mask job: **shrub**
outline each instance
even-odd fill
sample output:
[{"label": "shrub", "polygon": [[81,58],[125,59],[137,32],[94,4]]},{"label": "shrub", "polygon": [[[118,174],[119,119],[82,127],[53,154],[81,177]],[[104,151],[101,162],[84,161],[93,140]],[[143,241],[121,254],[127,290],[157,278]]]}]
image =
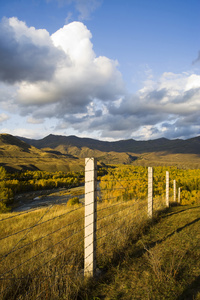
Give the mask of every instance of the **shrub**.
[{"label": "shrub", "polygon": [[80,203],[79,200],[79,198],[77,197],[73,197],[75,198],[71,198],[67,203],[67,206],[72,206]]},{"label": "shrub", "polygon": [[7,188],[1,188],[0,193],[0,213],[5,213],[10,211],[10,207],[9,209],[8,205],[12,204],[13,200],[13,193],[11,189]]}]

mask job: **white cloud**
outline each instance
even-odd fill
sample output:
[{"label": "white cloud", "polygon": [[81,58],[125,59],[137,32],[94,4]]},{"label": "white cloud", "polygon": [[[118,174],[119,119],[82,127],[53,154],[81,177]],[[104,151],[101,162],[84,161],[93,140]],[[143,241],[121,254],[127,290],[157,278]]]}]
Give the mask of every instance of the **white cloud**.
[{"label": "white cloud", "polygon": [[[200,106],[200,76],[195,74],[183,73],[184,74],[164,73],[159,80],[146,86],[138,92],[138,94],[126,96],[118,108],[112,104],[111,104],[108,112],[117,118],[122,116],[128,120],[129,120],[130,128],[127,125],[127,130],[131,136],[131,121],[135,132],[132,136],[135,137],[136,133],[144,138],[149,137],[151,132],[153,137],[166,136],[179,137],[179,133],[183,137],[185,131],[185,138],[189,133],[191,136],[191,127],[194,135],[200,134],[200,120],[199,116]],[[161,125],[165,121],[165,126]],[[121,130],[124,130],[122,122],[122,126]]]},{"label": "white cloud", "polygon": [[[118,69],[118,62],[103,56],[97,57],[93,49],[92,34],[82,22],[73,22],[66,25],[50,36],[46,30],[37,30],[14,18],[2,20],[0,27],[0,104],[3,109],[12,113],[20,113],[21,117],[26,117],[28,124],[45,126],[47,119],[57,120],[57,124],[52,125],[55,130],[65,130],[71,128],[76,132],[92,134],[97,133],[103,138],[125,138],[136,137],[145,138],[164,136],[183,137],[191,136],[192,132],[196,135],[200,134],[200,119],[199,115],[200,107],[200,75],[188,72],[177,74],[168,72],[163,74],[156,82],[152,75],[152,70],[148,68],[146,72],[147,79],[144,83],[143,88],[134,94],[129,94],[125,89],[122,76]],[[6,115],[1,115],[0,121],[6,120]],[[28,133],[28,129],[24,130],[24,135]]]},{"label": "white cloud", "polygon": [[11,129],[7,127],[3,127],[5,128],[0,129],[0,133],[5,133],[10,134],[15,136],[26,137],[32,139],[40,139],[44,137],[44,132],[36,131],[33,129],[20,128],[20,127],[12,129]]},{"label": "white cloud", "polygon": [[123,81],[121,74],[117,69],[117,62],[109,59],[106,57],[96,57],[91,40],[91,33],[83,23],[79,22],[73,22],[63,27],[51,36],[54,46],[66,55],[66,60],[62,60],[56,69],[52,80],[36,82],[24,81],[19,85],[18,94],[18,102],[21,106],[25,106],[30,113],[34,106],[37,111],[37,105],[41,111],[41,105],[51,104],[55,104],[52,114],[61,117],[69,113],[74,113],[87,112],[87,107],[94,99],[98,99],[102,101],[115,101],[124,91]]},{"label": "white cloud", "polygon": [[8,120],[10,118],[7,114],[3,113],[1,113],[0,116],[0,123],[4,123],[3,122]]},{"label": "white cloud", "polygon": [[0,24],[0,80],[9,83],[21,82],[25,80],[32,82],[43,80],[50,80],[53,76],[57,66],[64,57],[65,56],[63,52],[54,46],[48,32],[43,29],[37,30],[33,27],[28,28],[24,22],[18,20],[18,19],[14,17],[12,18],[3,18]]},{"label": "white cloud", "polygon": [[76,9],[80,12],[80,19],[83,20],[88,19],[90,16],[92,12],[93,12],[101,5],[102,1],[103,0],[73,0],[71,1],[75,2]]},{"label": "white cloud", "polygon": [[[103,1],[104,0],[56,0],[59,4],[61,6],[70,5],[68,4],[73,4],[75,5],[75,9],[79,12],[79,19],[81,20],[85,20],[89,19],[92,13],[100,6]],[[51,0],[45,0],[48,2],[53,1]]]},{"label": "white cloud", "polygon": [[44,122],[44,120],[42,119],[36,119],[32,117],[30,117],[27,119],[27,123],[32,124],[43,124]]}]

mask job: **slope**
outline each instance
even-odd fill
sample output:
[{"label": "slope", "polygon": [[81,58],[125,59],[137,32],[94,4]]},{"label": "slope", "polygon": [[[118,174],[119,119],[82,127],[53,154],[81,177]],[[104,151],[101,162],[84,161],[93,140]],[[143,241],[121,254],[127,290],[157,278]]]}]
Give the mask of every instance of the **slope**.
[{"label": "slope", "polygon": [[51,134],[46,137],[40,140],[36,140],[19,137],[24,141],[40,149],[45,147],[49,147],[54,149],[60,145],[65,145],[66,149],[70,147],[76,147],[80,149],[84,147],[105,152],[112,152],[110,151],[119,152],[127,152],[139,154],[143,153],[156,152],[165,152],[169,154],[179,153],[182,154],[200,154],[200,136],[198,137],[186,140],[177,139],[175,140],[170,140],[163,138],[158,139],[154,140],[144,141],[138,141],[131,139],[127,140],[123,140],[112,142],[103,141],[87,138],[81,138],[74,136],[69,136],[53,135]]},{"label": "slope", "polygon": [[34,146],[44,150],[48,147],[59,152],[81,158],[88,157],[97,157],[99,162],[110,164],[130,164],[146,166],[168,165],[172,165],[184,168],[200,168],[200,137],[187,140],[170,140],[163,138],[155,140],[144,141],[124,140],[113,142],[108,142],[85,138],[81,138],[74,136],[68,136],[52,135],[52,134],[40,140],[34,140],[23,138],[19,138]]},{"label": "slope", "polygon": [[93,282],[84,295],[85,299],[117,299],[128,300],[139,299],[143,300],[150,299],[173,299],[184,300],[191,299],[195,300],[200,299],[200,231],[199,233],[200,220],[199,216],[200,210],[200,205],[196,206],[187,206],[171,207],[166,213],[162,214],[154,224],[147,230],[141,233],[141,238],[135,241],[133,240],[121,254],[117,259],[113,260],[111,264],[107,266],[108,270],[98,282]]},{"label": "slope", "polygon": [[53,152],[52,149],[47,149],[45,152],[11,135],[7,134],[0,134],[0,166],[6,167],[5,168],[10,171],[21,170],[33,170],[56,171],[62,171],[79,170],[83,168],[83,161],[79,160],[78,158],[57,152]]}]

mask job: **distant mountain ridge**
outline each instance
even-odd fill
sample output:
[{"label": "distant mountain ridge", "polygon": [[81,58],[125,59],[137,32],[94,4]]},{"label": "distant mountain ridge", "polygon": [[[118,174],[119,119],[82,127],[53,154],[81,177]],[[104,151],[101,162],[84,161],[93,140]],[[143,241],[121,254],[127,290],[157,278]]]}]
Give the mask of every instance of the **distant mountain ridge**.
[{"label": "distant mountain ridge", "polygon": [[27,143],[39,149],[46,148],[50,148],[55,149],[61,145],[66,149],[70,147],[76,147],[80,149],[86,147],[93,150],[97,150],[105,152],[112,152],[110,151],[119,152],[123,152],[138,153],[138,154],[150,152],[165,152],[173,154],[177,153],[188,154],[200,154],[200,136],[186,140],[179,139],[173,140],[162,138],[154,140],[142,141],[137,141],[132,139],[126,140],[121,140],[112,142],[104,141],[88,138],[80,138],[76,136],[68,136],[56,135],[50,134],[44,138],[39,140],[25,138],[23,137],[17,137]]},{"label": "distant mountain ridge", "polygon": [[73,157],[72,155],[63,154],[58,151],[53,151],[50,147],[46,152],[28,143],[17,137],[7,134],[0,134],[0,166],[5,167],[8,171],[31,170],[59,171],[69,171],[73,169],[78,170],[82,169],[83,162],[79,161],[77,165],[77,157]]},{"label": "distant mountain ridge", "polygon": [[103,141],[87,138],[81,138],[74,136],[49,135],[41,140],[28,139],[23,137],[17,137],[7,134],[0,134],[0,166],[5,167],[8,171],[31,170],[58,171],[62,171],[66,172],[71,171],[84,170],[84,159],[87,157],[97,157],[99,165],[117,165],[126,164],[148,166],[177,166],[183,168],[200,168],[200,137],[185,140],[170,140],[163,138],[155,140],[143,141],[127,140],[123,140],[112,142]]}]

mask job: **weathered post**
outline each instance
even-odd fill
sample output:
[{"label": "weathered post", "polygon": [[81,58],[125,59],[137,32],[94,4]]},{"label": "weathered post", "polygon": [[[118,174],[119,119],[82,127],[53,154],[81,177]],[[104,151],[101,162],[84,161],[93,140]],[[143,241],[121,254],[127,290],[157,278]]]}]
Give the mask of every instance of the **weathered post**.
[{"label": "weathered post", "polygon": [[174,202],[176,202],[176,180],[173,180],[173,188],[174,198]]},{"label": "weathered post", "polygon": [[94,276],[96,271],[96,231],[97,209],[97,162],[95,158],[86,158],[85,161],[85,230],[84,261],[84,276]]},{"label": "weathered post", "polygon": [[178,202],[180,205],[181,192],[181,188],[179,186],[178,191]]},{"label": "weathered post", "polygon": [[170,172],[166,171],[166,207],[169,207],[169,173]]},{"label": "weathered post", "polygon": [[152,167],[148,167],[148,217],[151,218],[152,218],[153,214],[153,169]]}]

